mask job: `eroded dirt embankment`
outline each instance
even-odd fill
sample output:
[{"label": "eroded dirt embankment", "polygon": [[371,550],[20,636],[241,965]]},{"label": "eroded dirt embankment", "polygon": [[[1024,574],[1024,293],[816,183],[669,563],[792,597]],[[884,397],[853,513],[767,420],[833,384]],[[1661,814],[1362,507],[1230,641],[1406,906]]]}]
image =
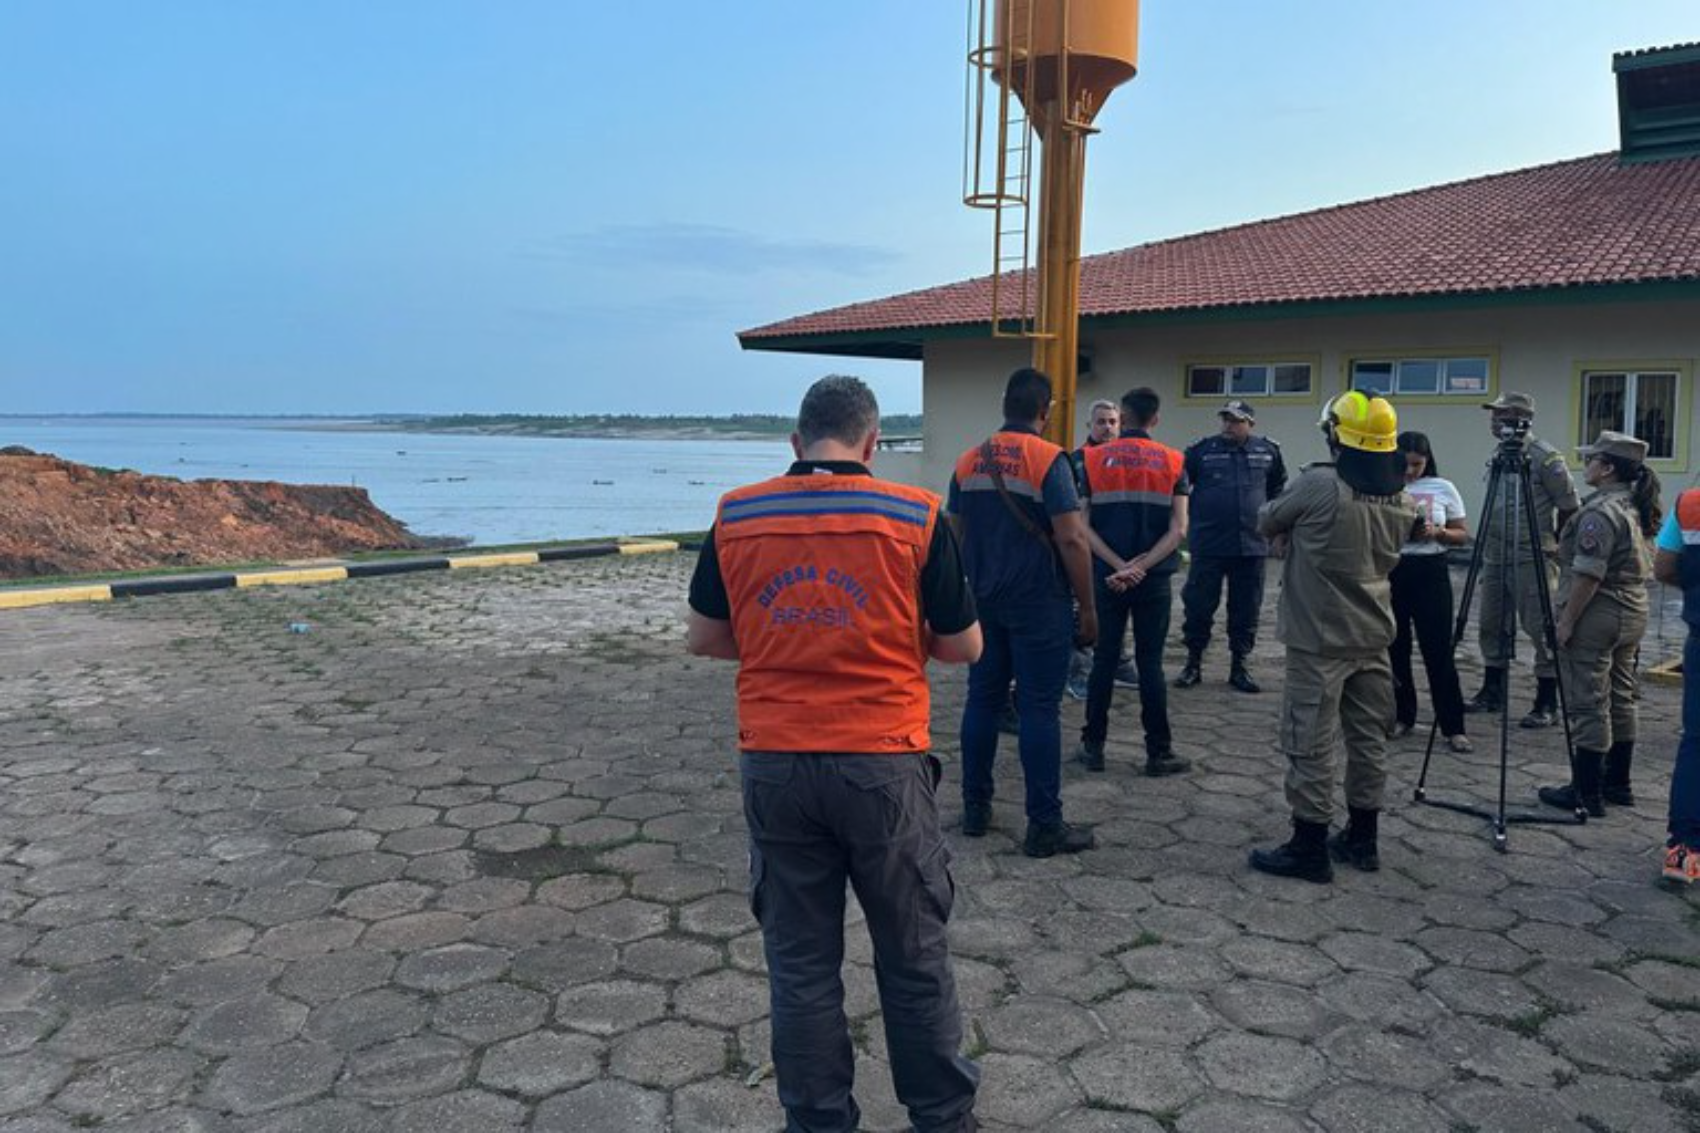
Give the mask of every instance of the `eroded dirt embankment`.
[{"label": "eroded dirt embankment", "polygon": [[364,488],[288,485],[270,481],[182,480],[94,468],[17,448],[0,450],[0,579],[335,556],[360,551],[419,548],[429,545],[372,503]]}]

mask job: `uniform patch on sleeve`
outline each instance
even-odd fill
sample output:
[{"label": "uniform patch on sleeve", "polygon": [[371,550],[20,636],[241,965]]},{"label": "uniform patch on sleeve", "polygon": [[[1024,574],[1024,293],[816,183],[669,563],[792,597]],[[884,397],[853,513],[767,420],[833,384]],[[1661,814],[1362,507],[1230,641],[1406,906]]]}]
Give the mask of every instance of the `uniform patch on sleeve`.
[{"label": "uniform patch on sleeve", "polygon": [[1604,517],[1593,512],[1584,516],[1578,521],[1577,548],[1580,553],[1591,558],[1601,557],[1602,551],[1609,541],[1610,525]]}]

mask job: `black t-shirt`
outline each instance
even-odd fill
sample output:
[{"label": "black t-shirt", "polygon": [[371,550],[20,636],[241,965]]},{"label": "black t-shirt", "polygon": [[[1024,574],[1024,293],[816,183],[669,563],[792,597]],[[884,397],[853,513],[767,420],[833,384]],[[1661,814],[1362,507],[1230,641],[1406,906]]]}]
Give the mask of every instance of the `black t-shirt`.
[{"label": "black t-shirt", "polygon": [[[962,632],[974,624],[978,615],[967,584],[955,535],[941,514],[935,525],[920,583],[922,616],[935,634],[946,635]],[[711,529],[702,547],[690,585],[689,604],[700,615],[718,620],[731,620],[731,609]],[[797,461],[786,475],[808,475],[820,472],[842,475],[871,476],[868,468],[856,461]]]}]

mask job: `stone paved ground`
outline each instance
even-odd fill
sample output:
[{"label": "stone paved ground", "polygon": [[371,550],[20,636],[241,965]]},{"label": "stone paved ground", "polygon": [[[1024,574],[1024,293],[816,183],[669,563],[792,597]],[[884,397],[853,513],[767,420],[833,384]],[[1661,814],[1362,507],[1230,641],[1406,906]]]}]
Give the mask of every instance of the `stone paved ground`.
[{"label": "stone paved ground", "polygon": [[[731,746],[731,668],[682,656],[679,623],[689,555],[11,612],[0,627],[0,1133],[98,1128],[152,1132],[774,1130],[781,1123],[769,1079],[761,950],[743,899],[745,856]],[[1019,855],[1016,762],[1007,750],[993,836],[956,847],[960,899],[952,933],[988,1128],[1072,1131],[1671,1131],[1700,1129],[1700,895],[1666,891],[1653,880],[1677,694],[1647,689],[1639,808],[1582,828],[1514,827],[1509,855],[1493,852],[1482,821],[1409,802],[1421,740],[1401,741],[1380,875],[1346,874],[1329,888],[1256,876],[1243,866],[1247,847],[1283,836],[1279,759],[1270,751],[1279,650],[1259,657],[1268,692],[1248,698],[1211,679],[1172,701],[1192,776],[1154,782],[1137,776],[1125,693],[1107,774],[1067,776],[1070,815],[1099,824],[1100,851],[1037,863]],[[853,929],[846,981],[869,1129],[902,1128],[884,1067],[869,949]],[[1521,802],[1558,770],[1555,738],[1514,733],[1511,792]],[[1442,760],[1430,778],[1436,797],[1489,799],[1494,756]],[[963,675],[939,671],[939,750],[952,760]]]}]

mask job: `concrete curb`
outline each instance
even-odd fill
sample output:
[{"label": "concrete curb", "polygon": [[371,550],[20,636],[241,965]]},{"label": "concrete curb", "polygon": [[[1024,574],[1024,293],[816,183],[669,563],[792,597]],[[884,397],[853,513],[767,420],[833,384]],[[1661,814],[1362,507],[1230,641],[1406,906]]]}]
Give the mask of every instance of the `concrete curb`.
[{"label": "concrete curb", "polygon": [[314,584],[430,571],[510,567],[621,555],[677,552],[682,545],[672,540],[635,540],[628,542],[549,547],[537,551],[455,555],[233,572],[225,572],[118,580],[108,583],[13,589],[0,588],[0,610],[28,608],[56,604],[110,601],[116,599],[264,586]]}]

